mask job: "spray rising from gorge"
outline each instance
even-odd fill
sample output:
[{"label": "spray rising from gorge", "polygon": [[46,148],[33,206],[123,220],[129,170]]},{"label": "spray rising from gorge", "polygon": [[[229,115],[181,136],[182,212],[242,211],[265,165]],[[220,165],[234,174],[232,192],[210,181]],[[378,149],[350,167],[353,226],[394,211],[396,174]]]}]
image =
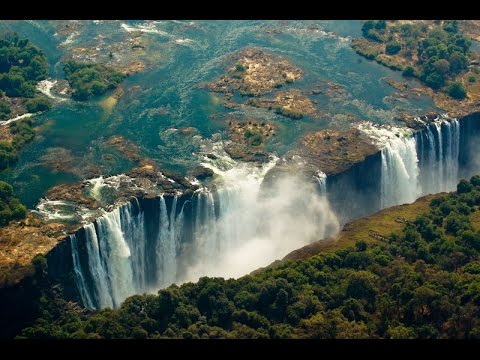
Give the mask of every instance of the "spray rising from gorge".
[{"label": "spray rising from gorge", "polygon": [[[290,175],[279,178],[268,192],[261,192],[260,187],[265,174],[275,164],[276,159],[260,167],[234,161],[225,154],[218,154],[215,160],[205,158],[204,166],[213,169],[218,179],[212,188],[201,188],[188,199],[179,194],[172,197],[160,196],[146,203],[135,200],[106,213],[93,223],[84,226],[83,231],[71,237],[71,246],[77,286],[84,305],[91,308],[118,307],[125,298],[136,293],[156,291],[171,284],[197,280],[200,276],[238,277],[268,264],[295,249],[338,232],[339,224],[327,201],[325,193],[319,192],[316,184],[305,180],[298,176]],[[77,245],[79,236],[84,244],[83,250]]]}]

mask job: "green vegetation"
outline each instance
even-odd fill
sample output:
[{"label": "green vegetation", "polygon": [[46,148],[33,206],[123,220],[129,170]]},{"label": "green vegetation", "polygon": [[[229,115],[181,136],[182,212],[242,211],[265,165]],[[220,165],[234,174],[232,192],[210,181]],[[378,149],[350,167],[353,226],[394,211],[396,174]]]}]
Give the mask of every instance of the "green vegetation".
[{"label": "green vegetation", "polygon": [[10,105],[8,102],[0,98],[0,120],[6,119],[10,113],[11,112]]},{"label": "green vegetation", "polygon": [[32,127],[32,123],[30,119],[23,119],[25,120],[16,121],[10,124],[10,131],[13,135],[13,139],[11,142],[7,141],[0,141],[0,171],[4,170],[14,164],[18,159],[18,152],[24,144],[28,143],[35,137],[35,133]]},{"label": "green vegetation", "polygon": [[[425,23],[390,24],[386,26],[384,22],[370,20],[363,23],[362,31],[365,38],[372,41],[353,41],[353,46],[357,53],[391,68],[397,70],[403,70],[404,76],[416,76],[427,85],[434,89],[441,89],[454,98],[461,99],[466,97],[459,85],[453,85],[453,90],[446,84],[464,74],[468,68],[469,49],[472,42],[458,32],[458,24],[456,20],[433,23],[431,28]],[[385,45],[384,52],[379,47],[383,42]]]},{"label": "green vegetation", "polygon": [[363,24],[362,29],[362,33],[364,37],[378,42],[384,42],[386,39],[385,35],[386,25],[386,21],[384,20],[380,20],[376,21],[372,20],[368,20]]},{"label": "green vegetation", "polygon": [[246,68],[243,64],[237,63],[239,64],[236,64],[232,72],[230,73],[232,74],[231,76],[236,79],[241,79],[243,78],[245,74]]},{"label": "green vegetation", "polygon": [[[10,133],[14,136],[11,141],[0,141],[0,171],[3,171],[13,165],[18,159],[18,152],[23,145],[33,140],[35,133],[32,127],[32,123],[30,119],[23,119],[4,126],[9,126]],[[10,220],[26,218],[26,209],[24,205],[19,202],[20,201],[13,196],[13,187],[6,182],[0,181],[0,227],[8,224]]]},{"label": "green vegetation", "polygon": [[10,221],[16,219],[20,219],[25,218],[26,214],[26,209],[24,205],[20,203],[18,199],[13,196],[13,190],[12,186],[5,182],[0,181],[0,226],[4,226]]},{"label": "green vegetation", "polygon": [[48,67],[48,63],[45,55],[42,50],[30,43],[28,39],[19,39],[17,34],[7,33],[0,38],[0,90],[5,91],[6,95],[10,97],[34,97],[36,92],[35,87],[37,82],[46,78]]},{"label": "green vegetation", "polygon": [[457,82],[452,82],[448,87],[448,94],[453,98],[458,99],[462,99],[466,98],[467,94],[467,92],[465,88],[461,83]]},{"label": "green vegetation", "polygon": [[28,112],[33,113],[39,112],[42,111],[46,111],[50,109],[52,105],[51,101],[46,97],[44,96],[40,96],[32,99],[29,99],[25,101],[25,105],[27,109]]},{"label": "green vegetation", "polygon": [[461,34],[451,33],[441,29],[433,29],[427,35],[427,37],[421,40],[418,45],[418,64],[420,68],[419,78],[432,88],[437,89],[443,87],[447,79],[453,79],[457,75],[467,70],[468,60],[467,56],[471,42]]},{"label": "green vegetation", "polygon": [[238,63],[237,65],[236,63],[235,70],[239,72],[244,72],[246,71],[246,67],[242,64]]},{"label": "green vegetation", "polygon": [[85,100],[93,96],[98,96],[104,94],[107,90],[116,88],[124,79],[125,75],[115,70],[100,64],[84,64],[72,61],[68,61],[63,68],[66,74],[66,78],[70,85],[74,90],[72,97],[77,100]]},{"label": "green vegetation", "polygon": [[244,131],[244,136],[248,144],[252,146],[261,146],[264,141],[263,135],[258,131],[248,129]]},{"label": "green vegetation", "polygon": [[85,312],[68,305],[64,300],[47,293],[40,300],[40,318],[30,327],[23,330],[20,337],[35,338],[392,338],[480,338],[480,229],[470,220],[479,213],[480,199],[480,176],[475,176],[470,181],[462,180],[458,186],[458,192],[435,197],[431,202],[428,212],[405,224],[401,233],[395,233],[382,240],[358,240],[354,246],[324,252],[304,260],[285,262],[237,280],[203,277],[196,283],[189,283],[160,290],[157,295],[136,295],[128,298],[118,310],[106,309],[95,312]]},{"label": "green vegetation", "polygon": [[406,66],[401,74],[406,77],[411,77],[415,75],[415,69],[411,66]]},{"label": "green vegetation", "polygon": [[299,119],[303,118],[303,113],[299,110],[292,108],[282,107],[284,106],[279,106],[275,108],[275,113],[280,114],[284,116],[289,117],[293,119]]},{"label": "green vegetation", "polygon": [[386,44],[385,53],[389,55],[393,55],[398,53],[401,50],[402,46],[398,42],[394,41],[391,42]]}]

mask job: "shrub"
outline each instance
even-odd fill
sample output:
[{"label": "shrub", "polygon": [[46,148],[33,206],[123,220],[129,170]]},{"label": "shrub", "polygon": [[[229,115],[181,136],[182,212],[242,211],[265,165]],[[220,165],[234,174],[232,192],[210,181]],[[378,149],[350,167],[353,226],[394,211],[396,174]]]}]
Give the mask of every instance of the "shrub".
[{"label": "shrub", "polygon": [[93,96],[98,96],[104,94],[107,90],[116,88],[121,81],[125,78],[125,75],[113,69],[100,64],[85,64],[72,61],[68,61],[63,68],[66,74],[66,78],[70,85],[74,91],[72,95],[73,98],[80,101],[85,100]]},{"label": "shrub", "polygon": [[42,96],[40,96],[32,99],[28,99],[25,103],[28,112],[33,113],[44,111],[46,111],[50,109],[52,105],[51,101],[46,97]]},{"label": "shrub", "polygon": [[466,89],[465,88],[461,83],[457,82],[452,82],[448,87],[448,95],[455,99],[465,99],[467,95]]},{"label": "shrub", "polygon": [[391,43],[387,43],[385,50],[386,54],[391,55],[397,54],[402,48],[402,46],[397,42],[389,42]]},{"label": "shrub", "polygon": [[415,69],[411,66],[409,65],[404,68],[402,75],[406,77],[411,77],[415,75]]}]

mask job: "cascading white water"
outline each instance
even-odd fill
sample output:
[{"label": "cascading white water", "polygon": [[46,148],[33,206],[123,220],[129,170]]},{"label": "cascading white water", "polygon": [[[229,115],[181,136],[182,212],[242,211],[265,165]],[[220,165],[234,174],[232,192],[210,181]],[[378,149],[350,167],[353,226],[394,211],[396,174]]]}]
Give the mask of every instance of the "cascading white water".
[{"label": "cascading white water", "polygon": [[314,177],[317,181],[318,182],[319,190],[320,194],[325,195],[327,194],[327,175],[324,173],[320,171],[317,171],[317,173]]},{"label": "cascading white water", "polygon": [[[102,254],[107,254],[104,262],[107,272],[112,294],[112,298],[114,306],[119,306],[121,302],[127,297],[135,293],[135,286],[133,280],[133,268],[131,260],[131,252],[122,230],[122,224],[120,214],[122,208],[118,208],[113,211],[106,214],[102,217],[97,219],[98,233],[100,248]],[[126,222],[123,226],[129,226],[131,222]]]},{"label": "cascading white water", "polygon": [[[96,225],[91,223],[84,226],[86,248],[89,268],[88,273],[93,284],[95,301],[88,302],[81,298],[85,306],[94,308],[113,307],[118,307],[125,298],[140,291],[146,291],[145,261],[146,257],[146,239],[144,225],[144,214],[140,212],[134,216],[131,202],[111,211],[96,220]],[[86,278],[84,271],[80,266],[80,262],[73,261],[76,278]],[[89,291],[85,281],[82,283],[77,281],[80,294]],[[72,246],[72,253],[76,247],[76,239],[73,234],[70,238]]]},{"label": "cascading white water", "polygon": [[396,205],[415,201],[421,193],[418,180],[419,172],[416,141],[411,130],[403,128],[393,127],[380,127],[370,123],[361,124],[359,128],[368,135],[381,150],[381,171],[380,208],[384,208]]},{"label": "cascading white water", "polygon": [[102,260],[101,256],[99,243],[94,224],[90,223],[84,227],[89,267],[90,272],[93,278],[93,283],[95,287],[96,299],[96,303],[101,307],[113,307],[113,302],[111,288],[108,278],[107,268],[105,263],[105,259]]},{"label": "cascading white water", "polygon": [[158,223],[158,234],[156,250],[158,287],[165,287],[175,282],[177,277],[177,254],[182,234],[183,224],[183,205],[178,217],[176,214],[178,197],[174,196],[170,214],[168,212],[164,196],[160,196],[160,217]]},{"label": "cascading white water", "polygon": [[405,138],[393,137],[387,141],[381,152],[382,165],[381,194],[381,209],[403,203],[409,203],[415,201],[419,195],[418,177],[419,173],[415,139],[413,137]]},{"label": "cascading white water", "polygon": [[381,172],[381,192],[380,207],[384,208],[400,204],[413,202],[420,196],[431,193],[455,190],[458,180],[458,164],[460,141],[460,128],[457,120],[443,118],[425,126],[425,130],[415,135],[410,130],[393,127],[379,127],[369,123],[360,125],[360,129],[370,136],[375,143],[381,148],[382,167]]},{"label": "cascading white water", "polygon": [[76,285],[79,290],[82,301],[85,306],[89,308],[95,308],[91,298],[90,294],[87,289],[87,287],[81,266],[78,250],[78,246],[76,236],[74,233],[70,238],[71,239],[72,259],[74,268],[75,276],[75,281]]},{"label": "cascading white water", "polygon": [[[147,219],[146,215],[138,201],[121,206],[97,219],[95,224],[84,225],[88,269],[82,269],[79,261],[74,261],[75,273],[80,280],[78,286],[84,306],[95,308],[118,307],[125,298],[136,293],[155,291],[170,284],[196,280],[201,276],[238,277],[266,265],[299,247],[333,234],[339,230],[339,224],[326,199],[326,175],[318,173],[320,192],[313,182],[307,183],[299,177],[287,176],[277,179],[265,193],[259,191],[266,172],[275,164],[276,160],[261,166],[235,162],[222,152],[214,160],[208,159],[203,165],[212,169],[216,175],[216,184],[212,189],[202,188],[189,200],[182,199],[181,208],[178,196],[170,196],[169,201],[162,195],[157,198],[156,219]],[[189,201],[189,222],[187,227],[184,208]],[[73,253],[75,239],[71,238]],[[154,223],[154,230],[149,224]]]},{"label": "cascading white water", "polygon": [[319,173],[319,181],[322,186],[320,193],[314,183],[305,181],[294,175],[284,176],[273,182],[268,192],[260,192],[262,182],[265,175],[275,164],[276,160],[259,167],[251,164],[238,163],[221,154],[216,154],[216,160],[205,159],[204,166],[212,169],[217,176],[217,190],[214,195],[209,189],[203,189],[198,196],[191,253],[200,254],[186,270],[183,280],[194,280],[203,275],[230,277],[237,277],[282,257],[292,250],[330,235],[339,230],[337,218],[329,206],[325,191],[325,176]]},{"label": "cascading white water", "polygon": [[425,131],[417,136],[425,153],[420,158],[421,175],[420,178],[423,194],[435,193],[455,190],[458,179],[458,172],[460,141],[460,129],[459,122],[455,119],[446,120],[442,119],[436,121],[433,125],[429,125]]}]

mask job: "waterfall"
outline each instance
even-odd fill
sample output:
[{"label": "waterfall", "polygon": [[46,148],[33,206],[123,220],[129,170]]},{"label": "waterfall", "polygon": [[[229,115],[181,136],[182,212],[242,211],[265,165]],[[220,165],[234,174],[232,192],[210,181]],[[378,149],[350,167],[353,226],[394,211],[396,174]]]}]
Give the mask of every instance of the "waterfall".
[{"label": "waterfall", "polygon": [[158,234],[156,251],[158,287],[164,287],[176,282],[177,266],[177,254],[183,227],[183,206],[178,216],[176,216],[178,197],[174,196],[170,214],[168,212],[164,196],[161,196],[159,200],[159,209]]},{"label": "waterfall", "polygon": [[94,224],[92,223],[84,226],[85,232],[85,237],[88,257],[89,269],[93,278],[93,283],[95,287],[96,299],[96,304],[102,307],[113,307],[113,302],[111,288],[106,270],[106,266],[102,260],[100,253],[100,248],[97,235]]},{"label": "waterfall", "polygon": [[[143,213],[133,216],[133,204],[129,203],[105,214],[94,222],[84,226],[84,238],[86,254],[88,261],[88,270],[82,269],[78,261],[74,261],[76,279],[91,279],[94,294],[88,294],[89,299],[81,294],[83,304],[91,308],[118,307],[125,298],[136,293],[145,287],[145,237]],[[77,250],[76,237],[71,235],[72,253],[74,257]],[[77,286],[82,294],[82,288],[87,289],[87,286]]]},{"label": "waterfall", "polygon": [[320,194],[325,195],[327,194],[327,175],[324,173],[320,171],[317,171],[316,175],[314,175],[314,177],[318,184],[318,187]]},{"label": "waterfall", "polygon": [[425,129],[415,134],[411,130],[394,127],[380,127],[369,123],[362,124],[359,128],[372,138],[375,144],[381,148],[381,174],[380,205],[382,209],[391,206],[412,202],[422,195],[455,190],[458,180],[458,169],[460,141],[460,129],[459,122],[455,119],[448,119],[443,117],[429,124],[425,124]]},{"label": "waterfall", "polygon": [[[260,192],[262,181],[267,171],[272,168],[276,160],[261,166],[236,162],[219,156],[215,160],[202,164],[216,172],[218,182],[211,188],[201,188],[190,197],[175,195],[161,195],[153,199],[133,200],[100,217],[93,223],[84,225],[84,230],[77,233],[78,242],[84,244],[80,255],[75,238],[71,239],[77,285],[84,306],[92,308],[118,307],[125,298],[137,293],[154,292],[171,284],[197,280],[201,276],[239,277],[280,258],[295,249],[333,234],[339,230],[339,224],[326,198],[326,175],[318,172],[318,186],[295,175],[284,175],[273,183],[270,191]],[[87,266],[80,266],[79,257],[86,260]]]},{"label": "waterfall", "polygon": [[84,305],[89,308],[94,308],[94,306],[91,298],[83,275],[83,271],[81,265],[78,250],[78,246],[76,236],[74,233],[70,237],[72,256],[75,278],[75,282],[80,294],[81,299]]},{"label": "waterfall", "polygon": [[418,178],[419,172],[415,138],[412,137],[408,138],[395,137],[388,140],[381,152],[382,166],[381,177],[381,208],[384,208],[404,203],[409,203],[415,201],[419,195]]},{"label": "waterfall", "polygon": [[281,176],[273,182],[267,191],[259,191],[266,172],[271,169],[275,162],[258,167],[251,164],[231,163],[217,154],[217,159],[208,159],[202,165],[213,170],[219,179],[216,190],[206,189],[200,190],[193,205],[195,217],[192,235],[192,242],[188,245],[190,254],[197,254],[192,257],[190,265],[179,275],[179,279],[194,280],[206,275],[212,276],[237,277],[282,257],[294,249],[331,235],[339,229],[337,218],[331,209],[326,196],[326,176],[319,171],[317,180],[321,190],[312,182],[307,182],[294,174]]},{"label": "waterfall", "polygon": [[436,193],[446,191],[452,191],[456,189],[456,185],[458,181],[460,144],[460,129],[459,122],[455,119],[447,120],[443,119],[432,124],[427,125],[426,130],[418,133],[416,137],[420,144],[422,151],[422,155],[420,158],[420,179],[423,194]]}]

